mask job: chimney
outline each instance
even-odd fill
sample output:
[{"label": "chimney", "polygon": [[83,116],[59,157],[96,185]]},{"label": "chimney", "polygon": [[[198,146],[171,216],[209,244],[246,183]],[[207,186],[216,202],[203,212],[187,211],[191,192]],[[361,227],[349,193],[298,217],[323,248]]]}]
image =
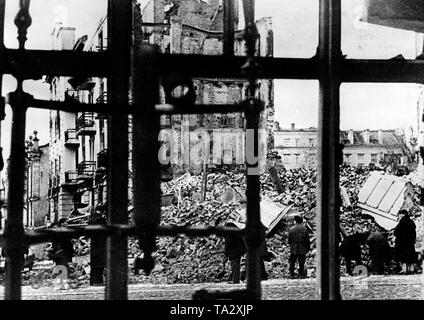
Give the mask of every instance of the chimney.
[{"label": "chimney", "polygon": [[362,134],[363,134],[364,143],[366,144],[370,144],[370,134],[369,129],[365,129],[367,130],[364,130]]},{"label": "chimney", "polygon": [[378,143],[381,145],[383,145],[383,130],[379,129],[381,130],[378,130]]},{"label": "chimney", "polygon": [[32,138],[33,146],[33,150],[38,151],[39,147],[39,140],[37,136],[38,133],[35,129],[33,132],[34,136],[33,140]]},{"label": "chimney", "polygon": [[348,132],[348,139],[350,143],[350,144],[354,144],[354,134],[352,129],[351,128]]},{"label": "chimney", "polygon": [[295,123],[291,123],[291,130],[295,130]]}]

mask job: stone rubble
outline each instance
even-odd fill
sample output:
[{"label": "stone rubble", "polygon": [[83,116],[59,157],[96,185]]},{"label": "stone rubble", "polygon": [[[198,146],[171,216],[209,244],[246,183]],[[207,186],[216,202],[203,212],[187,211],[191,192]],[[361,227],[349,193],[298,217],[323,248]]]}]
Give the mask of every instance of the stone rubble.
[{"label": "stone rubble", "polygon": [[[246,184],[244,172],[239,170],[215,169],[209,169],[205,201],[201,201],[202,197],[202,175],[185,174],[177,179],[162,183],[162,192],[167,198],[162,208],[161,225],[200,226],[222,224],[240,205],[240,200],[243,200]],[[315,276],[316,239],[315,235],[316,185],[316,170],[304,168],[293,170],[287,170],[282,166],[276,166],[283,190],[281,194],[277,192],[269,173],[261,174],[261,195],[285,206],[292,205],[289,214],[279,222],[266,239],[269,255],[265,265],[271,279],[288,277],[288,266],[289,248],[287,244],[287,232],[293,224],[292,218],[294,214],[301,213],[311,230],[312,249],[307,256],[306,266],[310,277]],[[194,283],[227,281],[230,273],[230,262],[224,263],[224,239],[215,235],[201,238],[181,236],[175,237],[161,237],[157,239],[157,250],[154,254],[156,265],[151,276],[145,276],[142,271],[136,275],[130,271],[129,283]],[[340,222],[347,234],[366,231],[385,231],[375,223],[372,217],[362,214],[360,209],[355,207],[358,192],[369,175],[368,168],[359,169],[343,165],[340,170],[340,186],[346,190],[351,206],[347,207],[341,206]],[[82,237],[74,241],[74,247],[77,256],[89,255],[89,239]],[[128,240],[128,256],[130,265],[135,257],[143,256],[134,237]],[[74,266],[82,275],[88,277],[87,267],[89,263],[86,258],[85,262],[78,263]],[[421,242],[422,227],[420,210],[415,217],[418,236],[417,243]],[[364,248],[363,255],[367,264],[367,252]],[[418,203],[418,194],[414,201]],[[389,239],[394,239],[389,233]]]}]

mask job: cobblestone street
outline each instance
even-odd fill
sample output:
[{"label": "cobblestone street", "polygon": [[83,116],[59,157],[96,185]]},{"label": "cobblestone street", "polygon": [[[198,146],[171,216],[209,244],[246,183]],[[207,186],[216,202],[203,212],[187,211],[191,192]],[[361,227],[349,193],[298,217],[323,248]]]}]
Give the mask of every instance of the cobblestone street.
[{"label": "cobblestone street", "polygon": [[[341,288],[342,298],[346,300],[364,300],[409,299],[418,300],[423,299],[423,275],[410,275],[408,276],[372,276],[365,278],[357,277],[341,278]],[[142,284],[138,285],[129,285],[129,300],[191,300],[194,292],[199,289],[220,290],[242,289],[246,284],[237,285],[222,283],[207,284],[155,285]],[[297,280],[284,279],[263,281],[263,300],[316,300],[315,279],[307,279]],[[77,289],[61,289],[43,288],[35,289],[30,286],[23,286],[22,291],[22,299],[27,300],[102,300],[104,296],[104,287],[81,287]],[[0,299],[4,298],[4,289],[2,285]]]}]

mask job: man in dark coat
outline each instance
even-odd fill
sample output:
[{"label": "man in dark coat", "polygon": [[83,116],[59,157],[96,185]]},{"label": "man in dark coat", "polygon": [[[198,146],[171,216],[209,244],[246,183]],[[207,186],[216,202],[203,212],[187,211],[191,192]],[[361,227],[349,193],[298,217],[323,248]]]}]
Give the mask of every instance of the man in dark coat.
[{"label": "man in dark coat", "polygon": [[[70,238],[66,237],[67,238],[55,239],[52,241],[53,257],[53,261],[58,265],[65,265],[69,270],[69,263],[72,263],[73,251],[74,251],[72,241]],[[59,227],[63,227],[67,219],[63,218],[58,221],[58,223],[51,226]]]},{"label": "man in dark coat", "polygon": [[[231,266],[231,273],[230,278],[233,283],[240,283],[240,268],[241,258],[246,252],[246,246],[244,238],[240,236],[235,235],[231,235],[226,237],[224,255],[230,260]],[[232,222],[228,222],[226,225],[227,227],[236,228],[238,227]]]},{"label": "man in dark coat", "polygon": [[410,219],[408,211],[403,209],[404,210],[399,211],[398,215],[400,219],[398,225],[394,228],[395,244],[395,255],[396,261],[402,264],[402,269],[401,273],[407,273],[413,270],[416,259],[415,245],[416,237],[416,227],[414,222]]},{"label": "man in dark coat", "polygon": [[299,277],[306,277],[306,272],[304,266],[306,259],[306,255],[310,248],[310,242],[309,233],[304,224],[302,223],[303,221],[302,217],[298,216],[295,216],[294,219],[296,223],[294,227],[289,231],[288,238],[288,243],[290,246],[290,253],[289,262],[290,264],[289,269],[291,278],[295,277],[294,271],[296,262],[298,262],[299,266]]},{"label": "man in dark coat", "polygon": [[356,266],[362,264],[361,251],[361,247],[365,242],[367,238],[368,234],[358,233],[354,233],[356,234],[346,236],[340,245],[340,252],[341,256],[345,259],[346,267],[346,271],[349,275],[353,276],[352,267],[352,261],[355,261]]},{"label": "man in dark coat", "polygon": [[371,232],[369,236],[366,241],[369,248],[369,254],[371,262],[370,267],[370,271],[372,274],[376,274],[380,275],[384,274],[385,264],[390,261],[390,255],[391,249],[389,244],[387,240],[382,233],[378,232]]},{"label": "man in dark coat", "polygon": [[[104,282],[103,276],[106,263],[106,237],[97,235],[91,237],[90,260],[90,285],[102,285]],[[91,225],[106,224],[106,219],[103,214],[105,207],[104,205],[99,205],[91,211],[91,215],[87,224]]]}]

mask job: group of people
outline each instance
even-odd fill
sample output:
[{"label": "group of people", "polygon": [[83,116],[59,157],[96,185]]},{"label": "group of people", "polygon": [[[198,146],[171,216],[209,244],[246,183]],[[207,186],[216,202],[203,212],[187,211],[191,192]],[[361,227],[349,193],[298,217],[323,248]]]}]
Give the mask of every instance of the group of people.
[{"label": "group of people", "polygon": [[356,265],[362,265],[362,246],[366,244],[369,250],[370,263],[368,271],[372,274],[384,274],[389,267],[393,259],[399,267],[401,274],[413,273],[415,270],[415,265],[417,261],[417,254],[415,250],[416,232],[416,228],[415,224],[410,217],[407,210],[403,209],[398,212],[399,221],[394,230],[395,242],[394,251],[386,238],[387,235],[377,231],[356,233],[345,237],[340,245],[340,252],[345,261],[346,267],[346,271],[349,275],[353,275],[352,262],[354,261]]},{"label": "group of people", "polygon": [[[308,275],[304,267],[306,259],[306,255],[310,249],[310,233],[303,222],[303,218],[300,216],[294,216],[295,226],[289,231],[288,238],[288,242],[290,246],[290,256],[289,261],[290,265],[289,269],[291,278],[295,278],[295,269],[296,263],[298,263],[299,269],[299,275],[302,279]],[[247,249],[246,243],[244,237],[231,235],[226,237],[224,256],[231,262],[231,268],[230,281],[233,283],[239,283],[241,279],[240,264],[242,256],[246,253]],[[259,249],[260,265],[260,269],[262,280],[268,279],[268,274],[266,271],[264,261],[268,260],[269,254],[265,240]],[[234,223],[230,222],[225,225],[231,227],[237,227]],[[261,232],[265,233],[266,229],[262,224]]]},{"label": "group of people", "polygon": [[[391,247],[387,239],[387,235],[377,231],[370,231],[357,233],[345,236],[340,243],[340,254],[344,258],[346,266],[346,271],[349,275],[353,275],[353,261],[356,266],[363,264],[362,253],[362,246],[368,245],[369,260],[368,271],[372,274],[384,274],[392,261],[396,262],[401,274],[406,274],[415,272],[415,267],[418,257],[415,250],[416,232],[416,227],[407,210],[401,209],[398,214],[399,221],[394,230],[395,244],[394,248]],[[307,272],[305,269],[305,263],[307,254],[310,250],[310,233],[301,216],[294,216],[295,224],[288,233],[288,243],[290,247],[289,266],[289,278],[296,278],[295,269],[297,263],[298,266],[298,277],[303,278],[307,276]],[[230,281],[234,283],[239,283],[241,278],[240,267],[240,262],[242,257],[246,252],[246,244],[244,238],[240,236],[229,236],[226,238],[225,253],[226,259],[230,260],[231,264],[231,270]],[[263,281],[269,277],[265,269],[264,261],[267,254],[266,242],[260,250],[261,254],[260,266]],[[235,227],[234,223],[227,223],[227,226]]]}]

